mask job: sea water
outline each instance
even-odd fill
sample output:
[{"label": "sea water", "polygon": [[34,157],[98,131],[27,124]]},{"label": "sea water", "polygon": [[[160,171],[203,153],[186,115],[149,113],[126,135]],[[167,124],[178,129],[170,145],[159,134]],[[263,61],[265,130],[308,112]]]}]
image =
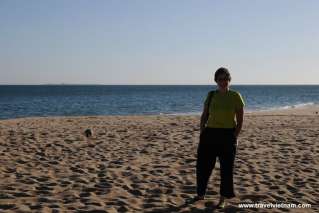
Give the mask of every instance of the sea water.
[{"label": "sea water", "polygon": [[[36,116],[65,116],[94,115],[133,115],[186,114],[200,114],[203,108],[203,103],[209,91],[216,89],[216,85],[0,85],[0,119],[5,119]],[[240,92],[246,104],[245,111],[253,111],[291,108],[319,104],[319,85],[231,85],[231,89]]]}]

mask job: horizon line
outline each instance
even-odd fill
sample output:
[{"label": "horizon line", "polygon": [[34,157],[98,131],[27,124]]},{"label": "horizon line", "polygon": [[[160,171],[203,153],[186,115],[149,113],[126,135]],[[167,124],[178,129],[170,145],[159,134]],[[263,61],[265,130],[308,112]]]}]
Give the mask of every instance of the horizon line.
[{"label": "horizon line", "polygon": [[[80,84],[74,83],[43,83],[41,84],[0,84],[0,86],[96,86],[145,86],[218,86],[215,84],[102,84],[78,83]],[[293,84],[289,83],[280,83],[282,84],[274,83],[264,83],[258,84],[248,83],[244,84],[238,83],[236,84],[230,84],[230,88],[232,86],[264,86],[271,85],[269,86],[275,85],[273,86],[278,85],[278,86],[282,85],[293,86],[299,86],[297,85],[304,86],[308,86],[306,85],[315,86],[319,86],[319,84],[311,84],[313,83],[307,84],[297,83]]]}]

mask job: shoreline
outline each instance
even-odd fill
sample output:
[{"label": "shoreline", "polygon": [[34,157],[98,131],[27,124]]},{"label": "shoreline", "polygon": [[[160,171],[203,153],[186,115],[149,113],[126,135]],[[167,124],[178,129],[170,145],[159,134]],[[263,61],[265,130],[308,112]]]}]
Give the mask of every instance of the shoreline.
[{"label": "shoreline", "polygon": [[[174,114],[141,114],[119,115],[85,115],[57,116],[33,116],[16,118],[0,119],[0,122],[17,120],[30,119],[51,119],[74,118],[78,119],[83,118],[96,118],[111,117],[109,118],[118,117],[178,117],[182,116],[189,117],[200,117],[201,113],[178,113]],[[319,117],[319,104],[315,104],[317,105],[309,105],[300,107],[283,109],[269,109],[267,110],[245,111],[245,116],[258,116],[256,115],[265,116],[269,116],[274,115],[272,116],[281,115],[318,115]]]}]

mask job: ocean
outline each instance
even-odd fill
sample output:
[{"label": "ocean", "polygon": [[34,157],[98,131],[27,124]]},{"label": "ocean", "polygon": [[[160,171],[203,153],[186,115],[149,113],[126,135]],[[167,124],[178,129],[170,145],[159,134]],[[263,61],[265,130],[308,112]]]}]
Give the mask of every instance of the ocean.
[{"label": "ocean", "polygon": [[[215,85],[0,85],[0,119],[5,119],[40,116],[82,116],[86,115],[90,116],[95,115],[148,115],[171,114],[200,114],[203,108],[203,102],[209,90],[217,89]],[[231,89],[235,90],[241,93],[246,103],[245,111],[253,111],[283,109],[319,104],[319,85],[231,85]]]}]

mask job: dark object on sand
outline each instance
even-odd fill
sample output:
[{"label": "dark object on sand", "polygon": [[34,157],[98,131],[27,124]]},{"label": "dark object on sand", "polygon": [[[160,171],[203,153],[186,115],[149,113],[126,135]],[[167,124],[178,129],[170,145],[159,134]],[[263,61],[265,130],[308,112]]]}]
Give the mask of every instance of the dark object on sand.
[{"label": "dark object on sand", "polygon": [[92,135],[93,133],[91,129],[86,129],[84,132],[85,136],[88,137],[92,137]]},{"label": "dark object on sand", "polygon": [[317,110],[315,113],[318,114]]}]

